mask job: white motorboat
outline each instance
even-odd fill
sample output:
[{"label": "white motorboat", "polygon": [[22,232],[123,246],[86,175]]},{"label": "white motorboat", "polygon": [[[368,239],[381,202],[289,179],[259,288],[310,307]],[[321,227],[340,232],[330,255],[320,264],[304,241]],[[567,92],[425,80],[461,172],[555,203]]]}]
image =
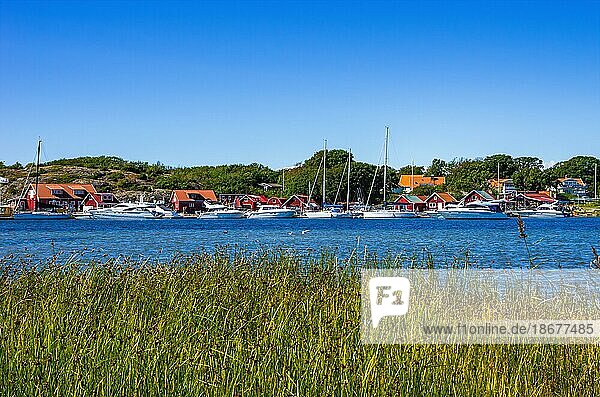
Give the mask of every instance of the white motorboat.
[{"label": "white motorboat", "polygon": [[208,211],[204,212],[197,212],[197,217],[200,219],[240,219],[244,217],[244,212],[240,210],[228,208],[225,205],[205,202],[205,206],[207,207]]},{"label": "white motorboat", "polygon": [[183,217],[177,212],[166,207],[163,201],[145,202],[144,199],[144,195],[140,195],[139,201],[137,203],[140,207],[145,206],[149,209],[153,211],[157,214],[163,219],[182,219]]},{"label": "white motorboat", "polygon": [[90,210],[94,219],[160,219],[164,217],[164,213],[156,211],[156,205],[152,204],[136,203],[121,203],[111,207],[100,209]]},{"label": "white motorboat", "polygon": [[257,211],[251,212],[247,217],[251,219],[272,218],[291,218],[297,216],[296,211],[289,209],[281,208],[277,206],[273,205],[262,205]]},{"label": "white motorboat", "polygon": [[522,217],[541,218],[562,218],[571,216],[572,214],[554,203],[548,203],[539,205],[536,209],[524,210],[512,211],[510,215],[518,215]]},{"label": "white motorboat", "polygon": [[305,212],[302,216],[311,219],[321,219],[342,218],[352,218],[353,216],[352,212],[344,211],[339,208],[332,208],[328,209],[319,211],[313,211]]},{"label": "white motorboat", "polygon": [[508,215],[502,212],[498,203],[482,201],[474,201],[466,204],[460,203],[455,205],[449,204],[444,208],[437,211],[438,215],[446,219],[508,219]]},{"label": "white motorboat", "polygon": [[29,212],[16,212],[13,216],[15,220],[59,220],[70,219],[73,217],[68,213],[64,213],[48,211],[33,211]]},{"label": "white motorboat", "polygon": [[405,211],[393,209],[377,209],[370,211],[366,211],[362,214],[364,219],[385,219],[406,218],[415,218],[418,216],[413,212]]},{"label": "white motorboat", "polygon": [[329,219],[333,217],[332,215],[332,211],[328,210],[320,210],[316,211],[308,211],[303,214],[305,218],[314,219]]},{"label": "white motorboat", "polygon": [[145,204],[153,208],[154,211],[158,214],[162,215],[161,218],[166,219],[182,219],[183,217],[178,213],[168,208],[164,205],[163,204],[147,203],[142,203],[140,204]]},{"label": "white motorboat", "polygon": [[332,218],[351,218],[353,217],[353,213],[349,211],[345,211],[338,208],[335,208],[331,210],[331,214]]},{"label": "white motorboat", "polygon": [[81,212],[76,212],[72,213],[72,217],[75,219],[82,220],[86,220],[93,219],[93,215],[91,212],[87,211],[83,211]]}]

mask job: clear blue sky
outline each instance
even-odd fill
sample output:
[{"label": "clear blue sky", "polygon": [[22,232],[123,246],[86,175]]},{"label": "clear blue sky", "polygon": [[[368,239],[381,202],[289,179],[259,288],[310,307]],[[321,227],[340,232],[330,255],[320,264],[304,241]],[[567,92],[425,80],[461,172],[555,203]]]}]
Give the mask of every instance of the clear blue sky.
[{"label": "clear blue sky", "polygon": [[577,154],[600,155],[600,2],[494,2],[488,1],[464,2],[282,2],[173,2],[34,2],[0,1],[0,160],[10,163],[31,161],[38,135],[45,141],[45,160],[86,155],[116,155],[127,159],[181,165],[259,162],[277,168],[298,163],[320,148],[325,137],[334,148],[352,148],[358,160],[378,162],[386,123],[391,127],[390,165],[427,164],[433,158],[475,157],[498,153],[539,156],[548,162],[563,160]]}]

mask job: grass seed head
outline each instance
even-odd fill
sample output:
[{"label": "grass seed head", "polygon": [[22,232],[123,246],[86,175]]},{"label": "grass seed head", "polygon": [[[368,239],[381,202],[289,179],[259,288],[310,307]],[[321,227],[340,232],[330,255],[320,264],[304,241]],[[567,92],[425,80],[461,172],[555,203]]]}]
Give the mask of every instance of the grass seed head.
[{"label": "grass seed head", "polygon": [[519,233],[519,237],[522,238],[526,238],[527,236],[525,232],[525,225],[520,215],[517,215],[517,219],[516,220],[518,227]]}]

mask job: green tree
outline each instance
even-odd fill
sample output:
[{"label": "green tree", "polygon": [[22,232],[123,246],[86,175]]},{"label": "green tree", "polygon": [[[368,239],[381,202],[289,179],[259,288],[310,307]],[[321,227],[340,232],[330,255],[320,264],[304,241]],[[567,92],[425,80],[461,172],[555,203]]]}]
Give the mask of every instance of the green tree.
[{"label": "green tree", "polygon": [[[374,165],[362,162],[356,162],[352,164],[351,181],[351,188],[354,192],[351,197],[356,197],[351,200],[365,203],[371,191],[370,203],[376,203],[381,201],[383,196],[382,185],[383,187],[383,173],[381,168],[377,169],[378,167]],[[372,182],[377,171],[377,176],[374,183]],[[373,186],[372,192],[371,186]]]},{"label": "green tree", "polygon": [[543,169],[543,161],[536,157],[519,157],[514,160],[517,169],[512,176],[513,182],[517,190],[536,191],[545,189],[548,185],[547,176]]},{"label": "green tree", "polygon": [[512,177],[514,185],[517,190],[534,191],[544,190],[546,187],[546,177],[544,173],[541,169],[537,168],[522,168],[514,173]]},{"label": "green tree", "polygon": [[425,174],[425,167],[423,166],[419,166],[407,165],[402,167],[397,171],[398,175],[410,175],[412,174],[417,175],[421,175]]},{"label": "green tree", "polygon": [[446,176],[448,172],[448,165],[445,160],[437,159],[433,159],[431,164],[427,169],[425,172],[425,175],[432,176]]},{"label": "green tree", "polygon": [[434,193],[437,192],[443,192],[447,190],[446,186],[444,184],[435,186],[431,185],[420,185],[415,187],[410,194],[412,195],[421,196],[429,196]]},{"label": "green tree", "polygon": [[593,185],[594,177],[594,168],[597,163],[600,167],[600,161],[598,158],[591,156],[577,156],[568,160],[560,162],[547,170],[548,178],[555,183],[557,178],[561,178],[566,176],[576,178],[581,178],[588,186]]},{"label": "green tree", "polygon": [[532,168],[536,168],[542,170],[543,170],[543,161],[540,159],[536,157],[519,157],[514,159],[517,168],[517,172],[519,170]]},{"label": "green tree", "polygon": [[518,171],[517,165],[515,161],[510,155],[502,154],[497,154],[490,156],[486,157],[483,161],[483,168],[487,171],[488,175],[494,175],[489,178],[492,179],[497,179],[498,164],[500,168],[500,178],[511,178],[514,172]]},{"label": "green tree", "polygon": [[451,170],[446,179],[446,183],[450,191],[458,193],[468,192],[473,189],[489,189],[489,180],[493,178],[494,174],[489,170],[489,166],[482,160],[461,160],[461,162],[453,164]]}]

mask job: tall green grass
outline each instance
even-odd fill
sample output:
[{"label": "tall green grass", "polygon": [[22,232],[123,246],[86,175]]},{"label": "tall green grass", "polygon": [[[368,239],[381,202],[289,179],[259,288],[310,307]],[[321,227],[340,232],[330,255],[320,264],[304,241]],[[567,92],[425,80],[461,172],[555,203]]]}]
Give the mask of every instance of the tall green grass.
[{"label": "tall green grass", "polygon": [[[596,346],[529,345],[457,346],[448,345],[378,346],[360,344],[360,275],[354,262],[342,264],[335,255],[325,254],[306,256],[282,250],[248,253],[219,250],[215,252],[175,258],[171,263],[150,265],[129,261],[64,265],[53,262],[27,270],[12,265],[14,260],[5,261],[1,267],[3,274],[0,284],[0,396],[56,395],[61,396],[215,395],[236,396],[273,395],[290,396],[412,395],[467,396],[600,396],[600,348]],[[386,266],[385,260],[371,259],[370,266]]]}]

